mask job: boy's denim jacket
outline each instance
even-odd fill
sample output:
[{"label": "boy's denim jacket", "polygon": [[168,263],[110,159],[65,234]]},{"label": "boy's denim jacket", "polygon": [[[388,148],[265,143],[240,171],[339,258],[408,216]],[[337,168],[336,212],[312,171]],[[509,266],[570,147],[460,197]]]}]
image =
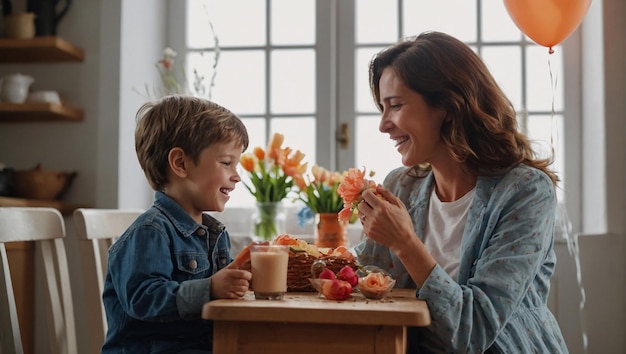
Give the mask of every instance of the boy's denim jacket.
[{"label": "boy's denim jacket", "polygon": [[108,325],[108,332],[102,353],[151,353],[190,348],[200,348],[211,349],[211,322],[202,320],[200,316],[203,305],[210,300],[211,276],[231,262],[229,235],[223,224],[207,214],[203,215],[203,226],[197,223],[173,200],[161,192],[156,192],[153,206],[140,216],[109,249],[108,267],[103,294],[103,298]]}]

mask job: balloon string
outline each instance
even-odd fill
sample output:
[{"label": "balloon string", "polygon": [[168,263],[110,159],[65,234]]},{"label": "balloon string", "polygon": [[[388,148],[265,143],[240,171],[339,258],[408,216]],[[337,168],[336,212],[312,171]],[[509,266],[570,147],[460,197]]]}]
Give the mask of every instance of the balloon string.
[{"label": "balloon string", "polygon": [[[550,57],[548,57],[548,64],[552,95],[551,104],[551,128],[550,141],[552,153],[553,157],[555,154],[556,148],[558,141],[558,128],[556,128],[556,121],[555,100],[558,78],[558,76],[555,77],[552,70]],[[550,49],[552,51],[551,46]]]},{"label": "balloon string", "polygon": [[[569,255],[574,258],[577,284],[580,292],[579,315],[581,332],[583,344],[583,352],[587,354],[588,344],[588,338],[586,332],[584,309],[586,301],[586,295],[582,280],[582,276],[577,235],[572,235],[572,225],[567,213],[564,203],[557,203],[557,221],[560,225],[557,229],[562,231],[563,236],[566,241]],[[558,128],[556,128],[556,123],[555,100],[558,77],[553,76],[550,58],[548,56],[548,65],[552,91],[551,114],[551,146],[553,157],[556,150],[556,145],[558,141]],[[550,54],[554,53],[551,47],[550,48]]]}]

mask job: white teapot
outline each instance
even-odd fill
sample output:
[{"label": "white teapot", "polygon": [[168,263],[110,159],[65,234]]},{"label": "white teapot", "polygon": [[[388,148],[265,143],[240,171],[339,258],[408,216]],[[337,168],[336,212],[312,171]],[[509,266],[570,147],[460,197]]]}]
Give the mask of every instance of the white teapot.
[{"label": "white teapot", "polygon": [[0,99],[5,102],[16,103],[24,103],[28,96],[30,85],[34,82],[34,78],[30,76],[17,73],[4,76],[5,77],[0,78]]}]

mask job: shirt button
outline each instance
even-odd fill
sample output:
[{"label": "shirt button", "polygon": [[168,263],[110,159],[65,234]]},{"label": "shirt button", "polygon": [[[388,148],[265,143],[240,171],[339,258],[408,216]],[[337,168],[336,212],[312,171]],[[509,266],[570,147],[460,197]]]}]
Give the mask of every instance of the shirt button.
[{"label": "shirt button", "polygon": [[199,236],[203,236],[207,233],[206,232],[203,228],[199,228],[197,232],[197,233]]},{"label": "shirt button", "polygon": [[196,269],[198,265],[197,261],[194,259],[189,262],[189,265],[190,269]]}]

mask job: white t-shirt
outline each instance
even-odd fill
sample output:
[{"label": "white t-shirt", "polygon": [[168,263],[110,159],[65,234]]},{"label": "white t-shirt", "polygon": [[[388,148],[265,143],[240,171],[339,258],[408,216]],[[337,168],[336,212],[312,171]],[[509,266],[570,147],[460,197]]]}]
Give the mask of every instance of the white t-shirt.
[{"label": "white t-shirt", "polygon": [[428,221],[423,241],[427,249],[442,268],[453,278],[457,278],[460,261],[460,255],[461,241],[470,205],[474,195],[475,188],[468,192],[461,198],[452,202],[441,202],[436,193],[435,188],[433,188],[429,204]]}]

